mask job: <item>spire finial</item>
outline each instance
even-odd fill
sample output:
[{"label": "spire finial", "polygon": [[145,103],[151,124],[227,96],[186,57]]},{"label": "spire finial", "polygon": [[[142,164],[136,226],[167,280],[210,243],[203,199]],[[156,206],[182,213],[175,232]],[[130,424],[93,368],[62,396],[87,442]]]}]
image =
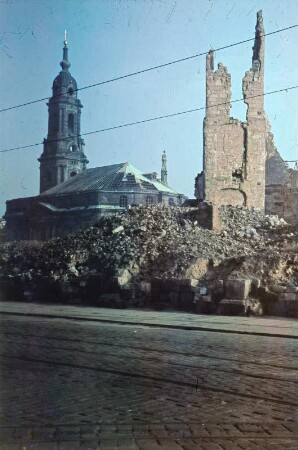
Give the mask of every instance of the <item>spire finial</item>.
[{"label": "spire finial", "polygon": [[60,64],[63,70],[68,70],[71,64],[70,63],[68,59],[68,47],[67,34],[67,30],[65,30],[64,33],[64,40],[63,55],[63,59]]}]

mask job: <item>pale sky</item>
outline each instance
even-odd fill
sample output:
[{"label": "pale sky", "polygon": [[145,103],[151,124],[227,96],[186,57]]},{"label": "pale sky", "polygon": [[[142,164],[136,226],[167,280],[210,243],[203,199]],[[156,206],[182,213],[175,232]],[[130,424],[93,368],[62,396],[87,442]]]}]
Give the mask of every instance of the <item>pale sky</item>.
[{"label": "pale sky", "polygon": [[[0,109],[51,95],[52,82],[60,70],[64,33],[64,29],[68,29],[70,71],[81,87],[203,52],[253,37],[257,11],[263,9],[265,33],[298,24],[298,2],[294,0],[251,0],[80,0],[6,0],[0,4],[0,46],[1,52]],[[163,68],[79,92],[78,96],[84,107],[82,111],[82,133],[163,115],[205,106],[205,57],[203,56]],[[168,179],[170,187],[193,198],[194,177],[202,168],[202,125],[205,111],[185,115],[84,137],[86,154],[89,160],[89,168],[128,161],[144,172],[160,171],[162,151],[166,149],[168,160]],[[5,200],[36,195],[39,191],[39,164],[37,160],[42,151],[42,145],[31,148],[0,154],[0,216],[5,212]],[[297,85],[298,75],[297,53],[298,41],[298,28],[266,37],[265,70],[265,92]],[[0,150],[41,142],[46,137],[48,116],[46,101],[36,104],[0,113],[1,143]],[[298,159],[298,90],[265,96],[265,109],[271,123],[277,147],[285,160]],[[232,76],[232,99],[242,98],[241,84],[242,78],[251,65],[253,42],[216,52],[216,63],[224,62]],[[246,109],[244,103],[236,103],[230,112],[233,117],[244,120]]]}]

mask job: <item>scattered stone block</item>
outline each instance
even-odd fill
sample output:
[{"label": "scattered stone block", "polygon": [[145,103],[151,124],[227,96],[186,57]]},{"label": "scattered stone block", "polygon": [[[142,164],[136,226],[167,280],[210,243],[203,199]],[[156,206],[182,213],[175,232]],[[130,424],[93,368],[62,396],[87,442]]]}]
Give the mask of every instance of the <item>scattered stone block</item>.
[{"label": "scattered stone block", "polygon": [[216,311],[218,314],[229,315],[244,315],[245,313],[245,303],[243,299],[230,299],[226,298],[222,300],[221,301]]},{"label": "scattered stone block", "polygon": [[249,316],[250,315],[255,315],[259,316],[264,315],[264,309],[261,301],[258,299],[252,297],[248,297],[245,301],[245,314]]},{"label": "scattered stone block", "polygon": [[275,293],[281,293],[285,292],[285,286],[279,285],[270,285],[269,288],[269,290]]},{"label": "scattered stone block", "polygon": [[113,235],[114,234],[124,231],[124,227],[122,225],[118,227],[113,230],[112,231]]},{"label": "scattered stone block", "polygon": [[207,287],[203,286],[200,286],[199,289],[199,294],[202,295],[202,296],[207,295]]},{"label": "scattered stone block", "polygon": [[180,301],[184,303],[192,303],[194,299],[194,293],[188,292],[182,292],[179,297]]},{"label": "scattered stone block", "polygon": [[190,278],[185,278],[187,279],[183,279],[179,280],[179,285],[182,286],[196,287],[198,284],[198,280]]},{"label": "scattered stone block", "polygon": [[140,285],[140,290],[142,293],[149,294],[151,293],[151,283],[149,282],[141,282]]},{"label": "scattered stone block", "polygon": [[298,293],[298,287],[297,287],[293,285],[287,285],[285,288],[285,292],[288,293]]},{"label": "scattered stone block", "polygon": [[286,292],[281,294],[280,293],[279,300],[286,301],[295,301],[296,299],[296,294],[294,293]]},{"label": "scattered stone block", "polygon": [[228,279],[226,283],[226,299],[236,299],[245,300],[247,297],[250,291],[251,285],[251,280],[247,279]]}]

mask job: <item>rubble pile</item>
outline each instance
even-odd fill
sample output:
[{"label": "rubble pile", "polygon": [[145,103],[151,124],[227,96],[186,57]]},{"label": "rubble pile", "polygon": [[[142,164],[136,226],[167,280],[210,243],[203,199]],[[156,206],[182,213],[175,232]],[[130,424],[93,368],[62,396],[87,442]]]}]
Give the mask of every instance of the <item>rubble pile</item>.
[{"label": "rubble pile", "polygon": [[127,281],[133,280],[137,282],[158,278],[162,279],[177,278],[194,278],[209,284],[217,278],[225,278],[231,275],[238,276],[246,275],[260,278],[262,283],[290,281],[298,285],[298,247],[297,232],[289,227],[284,220],[274,216],[266,216],[259,211],[249,210],[244,207],[220,207],[220,214],[222,228],[218,233],[202,228],[199,224],[198,209],[173,207],[158,205],[132,207],[126,213],[100,219],[95,225],[83,231],[61,238],[56,238],[44,243],[35,242],[9,243],[1,245],[0,260],[0,272],[2,278],[16,278],[27,280],[44,277],[65,281],[77,278],[87,278],[95,275],[100,277],[103,281],[125,272]]}]

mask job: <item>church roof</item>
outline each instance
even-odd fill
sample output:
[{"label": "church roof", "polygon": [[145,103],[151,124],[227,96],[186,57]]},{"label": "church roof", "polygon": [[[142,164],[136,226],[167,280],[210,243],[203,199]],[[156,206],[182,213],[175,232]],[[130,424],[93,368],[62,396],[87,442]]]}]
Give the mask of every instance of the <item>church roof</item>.
[{"label": "church roof", "polygon": [[55,194],[64,194],[73,192],[88,191],[115,191],[121,192],[125,191],[130,192],[138,191],[139,192],[156,192],[156,191],[178,195],[178,192],[169,187],[158,180],[152,179],[150,178],[130,163],[122,163],[88,169],[40,194],[39,196]]}]

